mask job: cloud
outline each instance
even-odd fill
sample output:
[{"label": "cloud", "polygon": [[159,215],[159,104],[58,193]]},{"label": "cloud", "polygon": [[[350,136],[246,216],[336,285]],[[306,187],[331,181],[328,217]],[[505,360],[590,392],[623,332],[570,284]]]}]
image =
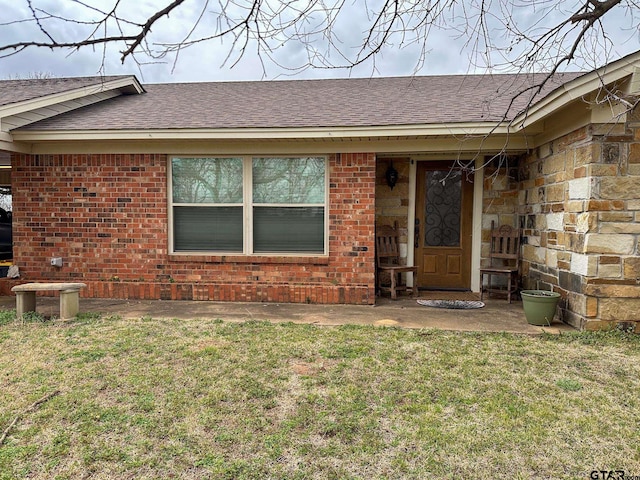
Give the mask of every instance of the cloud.
[{"label": "cloud", "polygon": [[[483,66],[470,62],[474,49],[465,48],[465,33],[446,25],[431,29],[426,46],[412,42],[411,32],[406,36],[397,33],[389,38],[389,44],[375,57],[353,69],[310,68],[298,70],[294,68],[305,65],[314,49],[324,52],[330,51],[333,61],[340,61],[337,51],[322,43],[323,36],[311,34],[315,24],[311,22],[304,25],[310,43],[306,45],[299,42],[283,40],[270,55],[258,56],[256,41],[250,40],[246,50],[239,59],[237,49],[229,58],[230,41],[213,40],[196,44],[164,58],[152,59],[139,55],[120,64],[120,51],[124,48],[122,44],[68,51],[30,48],[16,55],[0,59],[0,78],[25,77],[38,73],[61,76],[137,74],[144,82],[160,82],[269,79],[286,77],[305,78],[388,76],[420,74],[459,74],[481,72]],[[219,4],[187,2],[167,18],[163,18],[153,29],[148,47],[155,51],[157,44],[179,42],[188,36],[195,21],[205,8],[204,20],[192,33],[192,38],[209,34],[216,25],[212,12]],[[365,1],[345,2],[339,19],[332,28],[337,44],[348,55],[355,54],[366,33],[372,11],[364,9]],[[0,0],[4,24],[0,26],[0,44],[8,44],[20,40],[45,38],[34,22],[10,24],[12,20],[27,19],[31,16],[25,0]],[[606,45],[611,60],[639,49],[636,22],[630,17],[610,15],[603,24],[612,41]],[[62,2],[58,0],[32,0],[32,5],[54,15],[86,21],[100,19],[100,13],[77,2]],[[73,23],[50,19],[46,25],[58,41],[70,38],[87,38],[92,27],[82,23]],[[119,12],[131,12],[140,23],[158,7],[158,2],[139,0],[121,0]],[[523,8],[516,12],[516,19],[535,26],[544,12]],[[561,2],[557,2],[559,7],[550,8],[543,17],[547,23],[559,19]],[[593,64],[602,59],[602,53],[597,53],[584,60],[584,68],[593,68]],[[232,16],[242,15],[242,9],[228,12]],[[592,52],[601,52],[603,45],[596,44]],[[122,22],[120,27],[127,31],[134,28]],[[378,5],[379,0],[369,0],[368,5]],[[105,9],[107,2],[94,2]],[[411,21],[420,23],[419,15]],[[312,20],[317,23],[321,17],[316,16]],[[495,30],[495,41],[501,41]],[[542,6],[551,4],[543,1]]]}]

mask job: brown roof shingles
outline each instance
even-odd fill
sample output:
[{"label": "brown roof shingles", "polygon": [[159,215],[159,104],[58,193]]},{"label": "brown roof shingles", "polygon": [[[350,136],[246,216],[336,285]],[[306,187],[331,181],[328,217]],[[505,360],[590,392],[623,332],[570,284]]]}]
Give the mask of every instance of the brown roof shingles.
[{"label": "brown roof shingles", "polygon": [[68,91],[99,84],[107,81],[122,78],[126,78],[126,76],[119,76],[101,77],[96,76],[92,77],[51,78],[47,79],[28,79],[8,80],[0,81],[0,106],[4,106]]},{"label": "brown roof shingles", "polygon": [[[507,118],[513,118],[528,102],[529,94],[518,98],[507,112],[513,96],[525,86],[537,83],[543,78],[542,74],[532,75],[472,75],[345,79],[155,84],[144,85],[146,93],[118,97],[22,127],[29,130],[104,130],[242,128],[351,127],[413,125],[447,123],[499,121],[507,113]],[[581,74],[561,74],[545,87],[543,95]]]}]

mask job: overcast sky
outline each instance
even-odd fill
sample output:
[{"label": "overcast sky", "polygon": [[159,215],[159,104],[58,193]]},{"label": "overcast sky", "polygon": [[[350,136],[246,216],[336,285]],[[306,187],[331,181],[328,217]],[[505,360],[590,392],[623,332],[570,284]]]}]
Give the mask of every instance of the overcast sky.
[{"label": "overcast sky", "polygon": [[[375,64],[371,61],[350,71],[342,69],[307,69],[301,72],[293,72],[279,66],[266,58],[262,64],[255,52],[254,44],[232,68],[234,57],[224,65],[230,46],[229,42],[212,41],[198,44],[182,51],[176,61],[172,58],[141,66],[129,58],[121,65],[119,51],[123,45],[111,46],[104,53],[101,47],[91,48],[85,47],[77,51],[53,51],[41,48],[30,48],[16,55],[0,59],[0,78],[26,78],[35,74],[45,74],[55,76],[70,76],[136,74],[144,83],[197,81],[345,77],[410,75],[482,73],[482,68],[470,68],[470,50],[464,50],[464,40],[453,30],[431,30],[424,65],[420,66],[419,60],[420,48],[415,45],[399,46],[400,37],[393,37],[391,46],[375,57]],[[34,21],[20,22],[31,17],[26,0],[1,0],[0,44],[5,45],[15,41],[44,38]],[[640,49],[640,45],[634,19],[621,10],[610,14],[605,27],[613,42],[609,47],[608,59],[613,60]],[[152,42],[171,42],[184,37],[201,11],[207,0],[188,0],[168,19],[164,19],[153,28]],[[356,46],[366,27],[367,13],[362,0],[347,0],[340,21],[334,29],[348,52],[348,45]],[[32,0],[32,5],[55,16],[85,20],[95,19],[97,14],[74,0]],[[304,64],[307,53],[305,46],[295,42],[285,42],[276,54],[277,61],[288,67]],[[121,12],[139,19],[166,5],[169,1],[121,0]],[[88,26],[65,22],[55,21],[46,25],[58,42],[81,34]],[[211,11],[215,10],[217,2],[213,0],[206,9],[207,13],[196,32],[205,34],[212,20]],[[546,11],[529,6],[517,12],[527,21],[534,21]],[[105,9],[113,0],[89,0],[85,3]],[[598,53],[597,58],[581,68],[590,68],[591,64],[601,60],[604,54]],[[539,0],[540,6],[564,3]],[[551,19],[560,14],[557,10],[546,14]],[[574,8],[576,2],[569,0],[567,9]],[[149,60],[140,56],[138,61],[145,62]],[[374,5],[377,0],[370,0],[369,5]]]}]

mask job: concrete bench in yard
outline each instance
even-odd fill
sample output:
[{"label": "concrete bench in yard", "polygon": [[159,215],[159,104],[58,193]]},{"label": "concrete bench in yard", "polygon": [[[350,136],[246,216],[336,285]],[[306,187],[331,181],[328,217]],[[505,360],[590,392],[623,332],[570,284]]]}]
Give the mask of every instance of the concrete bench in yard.
[{"label": "concrete bench in yard", "polygon": [[19,319],[25,312],[36,311],[36,292],[41,291],[60,291],[60,318],[64,320],[74,318],[78,314],[79,308],[79,293],[80,289],[85,288],[87,284],[81,283],[29,283],[13,286],[12,290],[16,295],[16,314]]}]

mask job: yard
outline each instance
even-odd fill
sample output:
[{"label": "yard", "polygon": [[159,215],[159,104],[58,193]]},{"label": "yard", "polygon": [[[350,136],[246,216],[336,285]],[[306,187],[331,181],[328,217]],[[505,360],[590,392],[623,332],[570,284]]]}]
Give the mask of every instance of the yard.
[{"label": "yard", "polygon": [[623,470],[627,476],[640,475],[640,337],[619,333],[549,335],[540,337],[499,334],[469,334],[367,327],[327,327],[259,322],[228,323],[218,320],[132,320],[88,314],[73,322],[14,322],[7,311],[0,318],[0,433],[8,432],[0,447],[0,479],[229,478],[341,479],[350,478],[593,478],[591,471]]}]

